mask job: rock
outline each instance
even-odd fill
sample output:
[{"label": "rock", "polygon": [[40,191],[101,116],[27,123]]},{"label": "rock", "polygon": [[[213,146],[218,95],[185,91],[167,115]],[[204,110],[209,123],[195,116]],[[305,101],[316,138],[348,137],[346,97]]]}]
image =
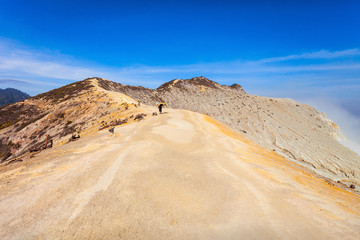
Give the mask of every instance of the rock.
[{"label": "rock", "polygon": [[134,119],[135,120],[140,120],[138,121],[145,119],[143,118],[147,115],[143,113],[140,114],[136,115]]}]

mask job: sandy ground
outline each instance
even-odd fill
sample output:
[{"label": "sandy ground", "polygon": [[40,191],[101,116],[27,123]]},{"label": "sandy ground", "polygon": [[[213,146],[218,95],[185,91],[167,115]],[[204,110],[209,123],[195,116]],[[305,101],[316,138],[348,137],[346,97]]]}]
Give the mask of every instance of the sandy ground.
[{"label": "sandy ground", "polygon": [[0,239],[276,239],[360,239],[360,197],[340,189],[310,175],[275,153],[265,150],[210,118],[203,115],[187,111],[166,109],[167,113],[141,121],[115,128],[115,136],[104,130],[94,136],[83,138],[75,142],[41,152],[32,159],[2,167],[0,171]]}]

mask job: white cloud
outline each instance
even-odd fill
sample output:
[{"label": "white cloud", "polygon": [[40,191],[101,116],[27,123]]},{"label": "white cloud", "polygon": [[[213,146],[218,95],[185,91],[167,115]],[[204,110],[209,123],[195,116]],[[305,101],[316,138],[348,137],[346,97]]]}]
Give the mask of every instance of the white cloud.
[{"label": "white cloud", "polygon": [[358,117],[348,111],[343,107],[341,105],[336,99],[330,98],[312,98],[308,99],[303,99],[299,101],[306,103],[314,107],[318,110],[326,113],[328,117],[334,121],[335,123],[339,125],[346,138],[339,140],[342,144],[351,149],[359,155],[360,155],[360,122]]},{"label": "white cloud", "polygon": [[275,62],[279,62],[298,59],[327,59],[343,57],[355,56],[359,56],[360,54],[360,50],[355,48],[356,49],[351,49],[340,51],[333,51],[333,52],[325,50],[318,51],[314,52],[298,54],[285,56],[281,57],[265,58],[258,61],[258,62],[262,63]]},{"label": "white cloud", "polygon": [[0,42],[0,73],[3,75],[15,75],[29,78],[30,77],[45,77],[62,79],[77,80],[88,77],[90,75],[99,75],[104,74],[104,72],[81,66],[72,65],[72,61],[69,62],[70,57],[62,56],[54,56],[48,55],[36,50],[26,50],[21,47],[5,42]]},{"label": "white cloud", "polygon": [[0,84],[10,84],[14,85],[15,84],[20,84],[29,86],[39,84],[51,86],[59,86],[59,84],[58,83],[46,82],[33,80],[23,79],[6,79],[0,78]]}]

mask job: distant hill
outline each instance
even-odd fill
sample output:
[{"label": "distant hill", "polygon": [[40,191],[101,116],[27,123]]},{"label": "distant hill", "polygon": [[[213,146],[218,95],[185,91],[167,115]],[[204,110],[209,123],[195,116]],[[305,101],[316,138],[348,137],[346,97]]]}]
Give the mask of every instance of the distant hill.
[{"label": "distant hill", "polygon": [[13,103],[24,100],[30,97],[29,95],[19,90],[12,88],[7,88],[4,90],[5,89],[0,89],[0,107],[5,105]]}]

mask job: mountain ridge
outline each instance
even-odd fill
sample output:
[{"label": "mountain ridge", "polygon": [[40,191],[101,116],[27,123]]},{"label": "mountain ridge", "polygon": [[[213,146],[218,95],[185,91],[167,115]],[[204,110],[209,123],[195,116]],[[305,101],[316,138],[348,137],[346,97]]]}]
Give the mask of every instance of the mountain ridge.
[{"label": "mountain ridge", "polygon": [[291,99],[271,98],[247,94],[240,85],[224,86],[203,77],[197,77],[188,80],[176,79],[162,85],[155,89],[129,86],[101,79],[97,79],[99,86],[109,91],[116,91],[127,95],[147,105],[154,105],[158,102],[166,102],[167,106],[176,109],[185,109],[209,115],[230,127],[244,134],[251,139],[262,146],[277,152],[284,157],[296,162],[325,177],[345,183],[349,186],[353,184],[359,186],[359,178],[360,170],[357,164],[360,160],[358,155],[338,142],[342,135],[340,128],[323,113],[319,112],[311,106],[297,102]]},{"label": "mountain ridge", "polygon": [[[184,109],[208,115],[223,123],[264,147],[279,154],[287,159],[291,160],[324,177],[348,186],[360,186],[358,161],[359,156],[337,142],[336,138],[341,137],[341,132],[337,125],[324,115],[308,105],[302,104],[290,99],[268,98],[247,94],[240,85],[236,84],[231,86],[221,85],[204,77],[198,77],[186,80],[175,79],[162,85],[155,89],[146,88],[139,86],[129,86],[99,78],[89,78],[33,97],[23,102],[10,105],[0,110],[1,148],[3,153],[8,153],[2,156],[3,161],[20,156],[33,147],[43,144],[48,134],[55,141],[55,145],[62,143],[74,133],[89,134],[109,125],[125,121],[134,121],[128,118],[135,114],[151,114],[145,105],[154,106],[158,102],[166,102],[166,106],[175,109]],[[10,121],[8,111],[17,112]],[[25,112],[32,112],[30,117]]]}]

